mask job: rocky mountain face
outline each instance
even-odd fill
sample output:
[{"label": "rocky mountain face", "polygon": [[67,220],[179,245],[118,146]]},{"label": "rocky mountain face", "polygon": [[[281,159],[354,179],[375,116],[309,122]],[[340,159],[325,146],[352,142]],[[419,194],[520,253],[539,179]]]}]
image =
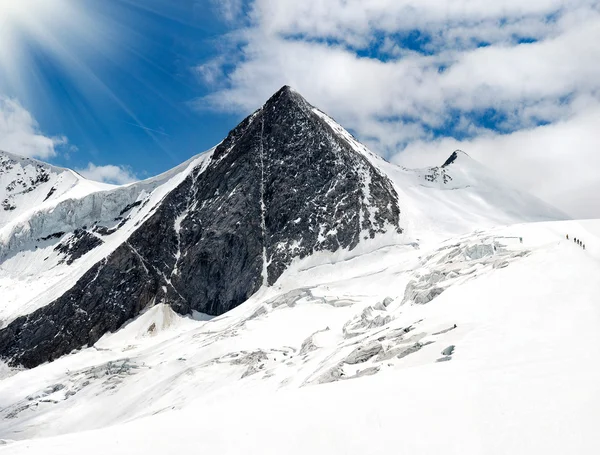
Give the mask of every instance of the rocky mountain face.
[{"label": "rocky mountain face", "polygon": [[[392,183],[347,136],[333,129],[320,113],[290,87],[283,87],[261,108],[241,122],[213,152],[211,157],[189,173],[185,179],[165,195],[129,236],[107,256],[90,268],[73,287],[52,303],[16,319],[0,331],[0,356],[12,365],[35,366],[95,342],[106,332],[116,330],[151,304],[166,303],[179,313],[186,314],[193,310],[214,315],[222,314],[245,301],[263,285],[273,285],[295,258],[303,258],[316,252],[355,248],[362,241],[390,231],[401,232],[398,197]],[[61,244],[62,251],[75,267],[77,258],[102,244],[104,226],[84,226],[70,235],[68,242]]]}]

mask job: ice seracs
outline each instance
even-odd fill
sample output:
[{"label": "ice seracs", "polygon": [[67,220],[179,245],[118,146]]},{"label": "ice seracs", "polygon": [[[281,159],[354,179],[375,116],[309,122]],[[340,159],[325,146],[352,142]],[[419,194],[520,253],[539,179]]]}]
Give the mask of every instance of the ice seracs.
[{"label": "ice seracs", "polygon": [[0,229],[22,217],[26,217],[36,210],[49,209],[62,200],[80,198],[93,192],[114,188],[114,185],[105,184],[88,180],[72,170],[51,165],[34,159],[22,157],[8,152],[0,151]]}]

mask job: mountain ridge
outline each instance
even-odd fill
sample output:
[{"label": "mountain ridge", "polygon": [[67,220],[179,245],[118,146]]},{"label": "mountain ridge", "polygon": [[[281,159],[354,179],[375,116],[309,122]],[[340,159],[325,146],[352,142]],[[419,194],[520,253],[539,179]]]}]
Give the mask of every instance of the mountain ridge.
[{"label": "mountain ridge", "polygon": [[[217,146],[156,177],[74,199],[68,199],[47,210],[40,210],[19,223],[0,229],[0,284],[9,294],[9,303],[0,313],[0,356],[11,364],[33,367],[95,342],[107,332],[113,332],[147,308],[164,302],[180,314],[203,313],[217,316],[243,303],[263,286],[273,286],[294,261],[325,255],[344,255],[361,245],[361,251],[402,243],[418,247],[423,235],[455,232],[493,223],[553,219],[562,217],[525,194],[506,188],[473,160],[460,160],[455,151],[443,166],[413,171],[401,169],[377,157],[324,112],[320,111],[289,86],[283,86],[263,106],[245,118]],[[40,291],[23,276],[25,272],[49,283],[49,291]]]},{"label": "mountain ridge", "polygon": [[[599,370],[595,366],[595,348],[600,345],[598,294],[600,290],[600,220],[564,220],[566,215],[509,183],[465,153],[454,151],[443,164],[407,170],[377,157],[331,118],[286,88],[245,119],[216,147],[153,179],[38,208],[0,230],[0,453],[14,454],[197,453],[322,453],[386,453],[398,447],[417,453],[567,453],[599,453],[596,423],[600,418]],[[579,340],[576,349],[564,339],[575,332]]]},{"label": "mountain ridge", "polygon": [[[362,241],[390,231],[401,235],[399,204],[393,183],[315,113],[309,103],[288,87],[283,87],[268,100],[263,107],[242,121],[204,160],[164,194],[113,251],[86,271],[75,285],[51,303],[16,319],[0,331],[0,356],[28,367],[56,358],[86,344],[92,344],[108,331],[114,331],[149,305],[167,303],[180,313],[198,311],[210,314],[220,314],[244,302],[263,285],[272,285],[295,258],[301,258],[321,250],[353,249]],[[147,210],[148,199],[140,199],[134,191],[110,227],[96,224],[84,226],[65,237],[62,231],[56,233],[64,252],[70,254],[68,265],[92,253],[130,223],[130,218],[143,209]],[[117,190],[97,197],[117,194]]]}]

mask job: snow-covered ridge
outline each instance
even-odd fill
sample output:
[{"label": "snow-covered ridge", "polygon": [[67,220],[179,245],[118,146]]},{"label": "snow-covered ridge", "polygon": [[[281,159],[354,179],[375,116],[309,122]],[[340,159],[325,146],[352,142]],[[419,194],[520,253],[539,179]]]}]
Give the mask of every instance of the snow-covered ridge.
[{"label": "snow-covered ridge", "polygon": [[47,304],[61,295],[72,286],[88,269],[108,255],[131,235],[153,212],[164,197],[177,186],[195,169],[206,165],[214,148],[196,156],[170,171],[143,181],[93,192],[81,197],[70,198],[68,192],[52,203],[35,207],[12,220],[0,230],[0,293],[4,294],[3,304],[0,308],[0,328],[18,316],[29,313]]},{"label": "snow-covered ridge", "polygon": [[[0,229],[0,260],[12,251],[18,250],[24,243],[43,238],[58,232],[69,232],[78,228],[91,227],[98,224],[107,225],[114,225],[123,210],[135,203],[147,199],[150,194],[164,184],[171,183],[170,188],[177,184],[197,166],[210,157],[211,151],[195,156],[173,169],[157,176],[142,181],[120,186],[98,184],[99,188],[84,194],[79,193],[76,198],[71,192],[66,192],[60,199],[56,198],[51,204],[43,205],[35,205],[31,207],[22,215],[15,214],[5,226]],[[72,171],[63,168],[61,173],[70,173],[78,175]],[[77,182],[91,182],[78,176]]]},{"label": "snow-covered ridge", "polygon": [[346,141],[354,150],[369,159],[371,162],[376,163],[384,161],[382,157],[370,151],[366,146],[361,143],[351,134],[344,128],[336,122],[333,118],[313,106],[312,111],[329,125],[333,131]]},{"label": "snow-covered ridge", "polygon": [[115,188],[115,186],[87,180],[72,170],[51,165],[34,159],[22,157],[9,153],[0,151],[0,229],[19,218],[29,216],[34,210],[47,210],[63,200],[83,197],[88,194],[99,191]]}]

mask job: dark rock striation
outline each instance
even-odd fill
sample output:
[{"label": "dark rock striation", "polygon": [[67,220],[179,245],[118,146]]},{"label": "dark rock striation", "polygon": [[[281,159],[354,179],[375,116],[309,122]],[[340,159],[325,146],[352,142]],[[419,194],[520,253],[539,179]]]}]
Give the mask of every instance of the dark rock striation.
[{"label": "dark rock striation", "polygon": [[77,229],[66,239],[57,245],[54,250],[60,253],[64,256],[64,260],[69,265],[90,251],[103,243],[101,239],[95,236],[84,229]]},{"label": "dark rock striation", "polygon": [[[264,106],[241,122],[214,151],[208,163],[195,169],[163,199],[151,216],[113,253],[90,269],[75,286],[54,302],[28,315],[18,318],[0,332],[0,356],[14,365],[35,366],[97,341],[106,332],[116,330],[149,305],[164,301],[183,314],[194,310],[214,315],[222,314],[245,301],[263,285],[272,285],[295,258],[303,258],[317,251],[355,248],[360,241],[388,231],[400,232],[398,198],[391,181],[375,167],[364,154],[360,153],[298,94],[286,86],[273,95]],[[70,257],[78,257],[76,247],[68,250]],[[89,241],[83,241],[82,247],[90,248]]]}]

